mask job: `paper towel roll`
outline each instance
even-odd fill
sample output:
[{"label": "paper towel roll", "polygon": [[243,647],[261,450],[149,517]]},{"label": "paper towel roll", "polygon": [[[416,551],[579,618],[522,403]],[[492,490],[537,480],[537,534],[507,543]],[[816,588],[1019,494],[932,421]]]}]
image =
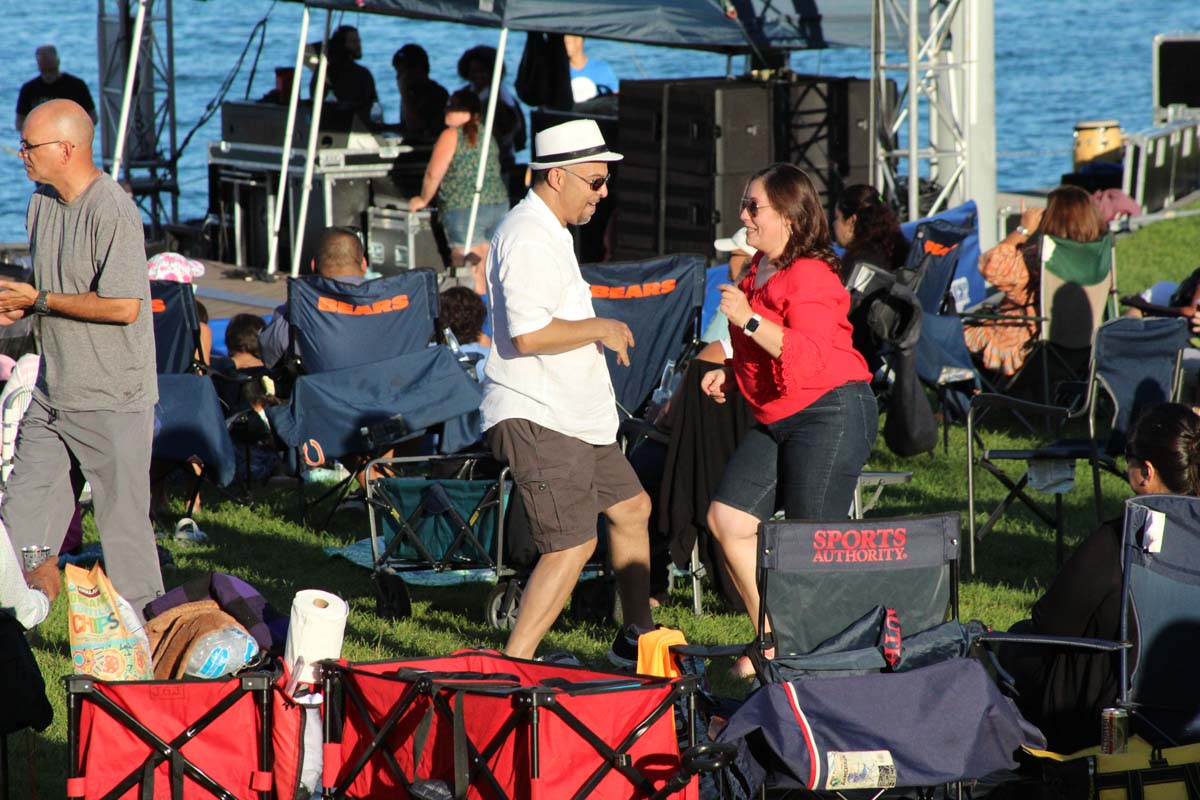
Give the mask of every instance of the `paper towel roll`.
[{"label": "paper towel roll", "polygon": [[295,672],[298,658],[304,659],[297,676],[300,683],[314,683],[313,665],[322,660],[340,658],[348,607],[346,601],[334,594],[319,590],[302,590],[295,595],[291,609],[289,629],[285,649],[285,663]]}]

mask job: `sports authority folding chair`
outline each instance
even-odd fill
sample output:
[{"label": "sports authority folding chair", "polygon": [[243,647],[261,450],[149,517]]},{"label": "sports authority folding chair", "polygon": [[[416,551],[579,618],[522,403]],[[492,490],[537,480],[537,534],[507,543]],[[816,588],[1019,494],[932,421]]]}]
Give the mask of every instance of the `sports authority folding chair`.
[{"label": "sports authority folding chair", "polygon": [[[1041,405],[998,394],[981,394],[972,398],[967,423],[968,510],[970,566],[975,571],[975,539],[982,539],[1017,500],[1056,531],[1056,557],[1059,564],[1063,563],[1062,495],[1073,487],[1075,460],[1086,459],[1091,463],[1097,523],[1103,521],[1100,470],[1123,476],[1115,460],[1124,452],[1125,438],[1143,409],[1178,398],[1181,386],[1181,357],[1190,335],[1186,321],[1179,318],[1144,318],[1122,317],[1103,324],[1096,332],[1088,378],[1082,402],[1073,408]],[[1087,419],[1088,438],[1056,438],[1046,444],[1024,449],[988,448],[978,423],[981,414],[996,407],[1055,420],[1059,429],[1073,420]],[[1009,491],[982,526],[975,527],[976,470],[980,468],[997,479]],[[1053,515],[1028,494],[1027,487],[1053,494],[1056,500]],[[1015,482],[999,465],[1005,461],[1023,461],[1027,468]],[[1100,405],[1104,397],[1112,404],[1112,413],[1105,431]]]},{"label": "sports authority folding chair", "polygon": [[210,376],[190,373],[157,375],[159,399],[155,411],[159,425],[153,440],[152,455],[155,460],[170,462],[180,467],[195,462],[203,466],[196,476],[187,501],[185,514],[191,515],[203,481],[207,479],[221,489],[230,485],[236,472],[236,450],[225,423],[224,411]]},{"label": "sports authority folding chair", "polygon": [[157,370],[158,374],[201,373],[208,367],[203,361],[200,337],[200,323],[192,285],[173,281],[150,280],[151,301]]},{"label": "sports authority folding chair", "polygon": [[681,755],[673,711],[677,702],[685,705],[696,689],[696,678],[664,679],[508,658],[493,652],[464,650],[448,656],[366,664],[323,662],[324,695],[340,713],[327,714],[324,772],[325,795],[332,798],[457,797],[544,800],[563,798],[697,798],[694,773],[719,763],[719,754],[704,745]]},{"label": "sports authority folding chair", "polygon": [[707,261],[700,255],[674,255],[638,262],[609,263],[581,266],[581,272],[585,281],[591,285],[593,305],[597,316],[625,321],[633,334],[636,346],[630,351],[630,367],[618,366],[614,352],[604,351],[622,417],[636,416],[659,384],[670,360],[679,370],[699,346]]},{"label": "sports authority folding chair", "polygon": [[[272,738],[298,740],[301,715],[285,709],[277,700],[274,674],[252,672],[219,680],[184,679],[169,681],[102,682],[85,675],[69,675],[64,679],[67,689],[69,766],[66,795],[73,800],[114,800],[130,796],[151,797],[202,797],[277,800],[294,797],[296,763],[291,759],[275,760]],[[289,738],[284,729],[294,730]]]}]

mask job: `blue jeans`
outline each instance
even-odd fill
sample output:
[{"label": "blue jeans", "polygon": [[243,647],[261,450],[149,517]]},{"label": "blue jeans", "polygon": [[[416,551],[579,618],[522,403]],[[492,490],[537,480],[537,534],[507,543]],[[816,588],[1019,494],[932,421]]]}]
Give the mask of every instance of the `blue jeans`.
[{"label": "blue jeans", "polygon": [[[504,204],[481,204],[478,209],[475,229],[472,236],[473,241],[471,247],[481,244],[489,243],[501,221],[509,209]],[[451,248],[461,248],[466,237],[470,213],[470,208],[464,209],[445,209],[440,212],[441,222]]]},{"label": "blue jeans", "polygon": [[871,452],[878,428],[877,403],[866,382],[851,382],[831,390],[809,406],[793,415],[768,425],[757,424],[748,431],[727,465],[714,495],[714,500],[762,519],[768,519],[781,507],[788,519],[831,520],[846,518],[850,509],[858,477]]}]

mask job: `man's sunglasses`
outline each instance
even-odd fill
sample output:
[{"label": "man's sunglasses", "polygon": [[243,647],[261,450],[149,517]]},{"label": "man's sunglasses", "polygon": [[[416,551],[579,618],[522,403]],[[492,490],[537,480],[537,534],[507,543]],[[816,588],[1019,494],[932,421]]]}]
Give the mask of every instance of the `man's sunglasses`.
[{"label": "man's sunglasses", "polygon": [[587,183],[593,192],[598,192],[608,183],[612,176],[611,172],[601,177],[590,179],[561,167],[562,171],[574,176]]},{"label": "man's sunglasses", "polygon": [[760,209],[772,207],[770,205],[760,204],[754,198],[743,198],[740,203],[740,208],[748,213],[751,219],[755,219]]}]

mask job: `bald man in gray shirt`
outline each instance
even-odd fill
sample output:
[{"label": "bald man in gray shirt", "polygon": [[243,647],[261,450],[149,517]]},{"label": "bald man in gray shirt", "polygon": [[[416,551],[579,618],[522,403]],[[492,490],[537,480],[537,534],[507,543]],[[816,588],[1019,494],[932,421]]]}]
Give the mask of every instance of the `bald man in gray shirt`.
[{"label": "bald man in gray shirt", "polygon": [[[53,100],[35,108],[25,120],[20,152],[28,177],[38,184],[26,213],[35,285],[0,280],[0,325],[35,314],[41,347],[39,378],[32,403],[21,425],[14,465],[1,514],[16,547],[47,544],[57,553],[84,481],[90,482],[107,572],[117,590],[141,616],[144,605],[162,593],[163,585],[149,517],[149,464],[157,386],[149,288],[142,224],[137,208],[117,183],[94,166],[92,153],[93,125],[86,111],[72,100]],[[38,568],[59,579],[54,559]],[[30,574],[35,582],[52,576]]]}]

